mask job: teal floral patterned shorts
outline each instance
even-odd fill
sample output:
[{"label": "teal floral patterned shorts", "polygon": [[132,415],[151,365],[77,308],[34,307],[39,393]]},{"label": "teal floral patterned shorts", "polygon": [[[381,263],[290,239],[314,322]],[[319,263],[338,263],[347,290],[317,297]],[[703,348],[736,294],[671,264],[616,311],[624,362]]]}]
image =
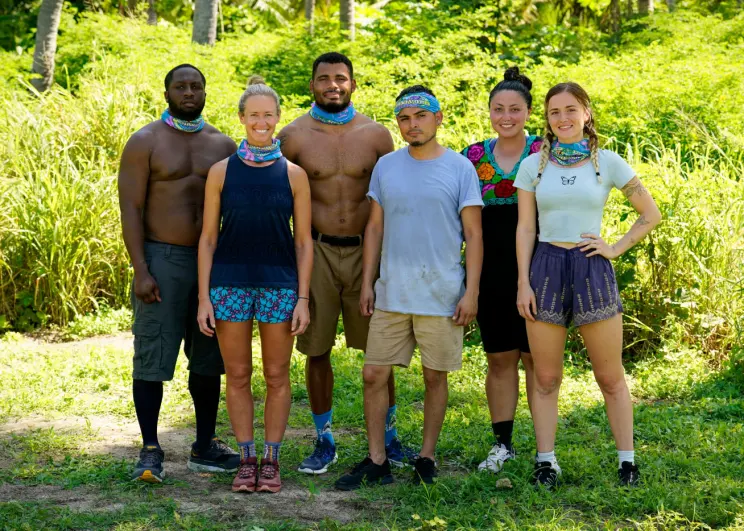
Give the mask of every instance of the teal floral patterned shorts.
[{"label": "teal floral patterned shorts", "polygon": [[254,319],[259,322],[273,324],[286,322],[292,320],[293,312],[298,299],[296,290],[283,288],[252,288],[216,287],[210,289],[210,297],[215,313],[215,319],[232,322],[242,322]]}]

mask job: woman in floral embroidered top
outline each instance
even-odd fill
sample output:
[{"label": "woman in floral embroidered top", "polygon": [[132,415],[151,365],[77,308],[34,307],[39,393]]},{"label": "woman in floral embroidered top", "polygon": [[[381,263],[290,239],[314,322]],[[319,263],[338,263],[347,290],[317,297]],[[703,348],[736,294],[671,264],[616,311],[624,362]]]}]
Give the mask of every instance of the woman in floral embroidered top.
[{"label": "woman in floral embroidered top", "polygon": [[476,143],[461,151],[474,165],[481,183],[482,196],[485,206],[482,213],[484,254],[477,319],[488,361],[486,388],[495,443],[487,457],[479,466],[479,470],[500,471],[506,461],[515,457],[511,441],[515,412],[519,396],[518,364],[521,357],[526,373],[528,403],[532,403],[532,363],[524,320],[515,307],[518,273],[516,257],[517,193],[513,183],[522,160],[540,150],[541,138],[525,135],[524,126],[532,110],[531,81],[514,66],[505,72],[503,81],[499,82],[489,95],[490,115],[492,126],[498,137]]}]

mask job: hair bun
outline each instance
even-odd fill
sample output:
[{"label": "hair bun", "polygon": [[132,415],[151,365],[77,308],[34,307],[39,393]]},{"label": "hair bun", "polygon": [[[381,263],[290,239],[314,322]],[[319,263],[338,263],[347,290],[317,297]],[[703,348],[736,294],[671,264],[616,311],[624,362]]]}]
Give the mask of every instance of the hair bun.
[{"label": "hair bun", "polygon": [[250,76],[247,82],[247,86],[256,85],[266,85],[265,79],[261,76],[256,74]]},{"label": "hair bun", "polygon": [[527,76],[520,74],[519,67],[514,66],[507,69],[504,74],[504,81],[515,81],[520,83],[525,86],[527,90],[531,90],[532,86],[532,82]]}]

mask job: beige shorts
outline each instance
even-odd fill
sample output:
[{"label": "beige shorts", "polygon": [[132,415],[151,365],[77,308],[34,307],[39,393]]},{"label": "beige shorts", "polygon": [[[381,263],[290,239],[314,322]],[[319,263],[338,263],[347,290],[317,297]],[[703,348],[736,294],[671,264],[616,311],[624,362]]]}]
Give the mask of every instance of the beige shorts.
[{"label": "beige shorts", "polygon": [[464,328],[454,324],[451,316],[426,316],[396,313],[376,309],[371,319],[367,349],[365,356],[365,364],[376,365],[396,365],[408,368],[417,343],[419,347],[423,366],[433,370],[450,372],[460,369],[462,364],[463,334]]},{"label": "beige shorts", "polygon": [[298,337],[297,349],[308,356],[319,356],[329,351],[335,344],[339,316],[342,314],[347,347],[362,350],[366,349],[370,318],[362,316],[359,306],[362,282],[362,260],[363,246],[337,246],[314,241],[314,260],[310,286],[310,324],[304,334]]}]

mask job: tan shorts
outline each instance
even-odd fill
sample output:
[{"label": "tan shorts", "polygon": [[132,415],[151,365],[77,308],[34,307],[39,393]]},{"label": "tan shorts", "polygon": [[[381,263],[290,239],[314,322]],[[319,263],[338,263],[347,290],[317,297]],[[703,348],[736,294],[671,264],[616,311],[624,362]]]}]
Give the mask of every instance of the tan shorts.
[{"label": "tan shorts", "polygon": [[343,322],[347,347],[362,350],[366,349],[370,318],[362,316],[359,308],[362,280],[362,260],[363,246],[342,247],[314,241],[314,260],[310,288],[310,324],[304,334],[298,337],[297,349],[308,356],[319,356],[329,351],[335,345],[335,341],[339,315],[343,313]]},{"label": "tan shorts", "polygon": [[421,354],[422,365],[427,368],[439,371],[451,371],[460,370],[462,363],[463,335],[464,328],[454,324],[451,316],[426,316],[396,313],[376,309],[371,319],[369,337],[365,359],[365,364],[376,365],[394,365],[408,367],[412,358],[415,347],[418,342]]}]

